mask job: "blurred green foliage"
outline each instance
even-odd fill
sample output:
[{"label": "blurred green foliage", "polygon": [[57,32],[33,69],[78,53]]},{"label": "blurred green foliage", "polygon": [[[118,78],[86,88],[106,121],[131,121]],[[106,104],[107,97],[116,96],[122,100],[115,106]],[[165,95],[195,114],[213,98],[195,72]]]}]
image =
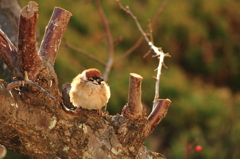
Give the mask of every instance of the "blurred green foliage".
[{"label": "blurred green foliage", "polygon": [[[240,2],[236,0],[196,0],[192,1],[184,0],[170,0],[155,24],[152,26],[155,45],[162,47],[165,52],[169,52],[173,56],[164,61],[169,68],[163,70],[160,85],[160,98],[168,98],[172,100],[167,116],[146,140],[146,145],[152,150],[159,152],[172,159],[186,158],[197,159],[211,159],[240,158],[240,122],[238,113],[240,109],[240,86],[239,82],[240,76],[240,43]],[[43,35],[45,27],[55,6],[61,7],[69,11],[73,14],[66,30],[63,40],[96,56],[103,60],[108,61],[108,47],[104,27],[94,2],[85,0],[53,0],[45,1],[35,0],[39,5],[39,19],[37,25],[39,29],[39,43]],[[157,76],[154,70],[158,64],[157,59],[150,56],[142,58],[149,48],[145,41],[129,56],[115,65],[111,71],[108,82],[111,88],[112,95],[107,110],[112,114],[120,113],[122,107],[126,104],[128,95],[128,83],[129,73],[134,72],[143,76],[142,91],[142,100],[150,113],[153,98],[155,82],[152,76]],[[102,6],[110,25],[113,38],[115,42],[115,59],[117,59],[133,45],[141,35],[131,17],[121,10],[114,1],[106,0],[101,2]],[[69,82],[85,68],[95,67],[104,72],[104,67],[96,62],[80,54],[61,45],[55,65],[59,77],[60,87],[64,82]],[[124,5],[128,5],[137,17],[143,28],[147,29],[148,22],[157,12],[163,1],[149,0],[120,0]],[[202,152],[195,152],[194,147],[200,144],[203,148]],[[27,4],[28,0],[20,0],[23,6]]]}]

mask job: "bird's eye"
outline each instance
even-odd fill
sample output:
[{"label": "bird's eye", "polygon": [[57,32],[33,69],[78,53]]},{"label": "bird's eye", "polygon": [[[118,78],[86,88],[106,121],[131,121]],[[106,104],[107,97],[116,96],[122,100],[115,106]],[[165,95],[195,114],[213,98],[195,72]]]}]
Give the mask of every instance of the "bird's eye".
[{"label": "bird's eye", "polygon": [[91,77],[87,80],[92,81],[93,81],[95,80]]},{"label": "bird's eye", "polygon": [[101,84],[101,81],[103,80],[97,79],[98,84]]}]

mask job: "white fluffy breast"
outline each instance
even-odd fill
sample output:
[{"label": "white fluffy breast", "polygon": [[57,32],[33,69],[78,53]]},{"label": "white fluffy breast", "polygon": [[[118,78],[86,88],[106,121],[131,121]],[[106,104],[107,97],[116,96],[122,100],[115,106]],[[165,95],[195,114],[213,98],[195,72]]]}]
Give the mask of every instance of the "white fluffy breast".
[{"label": "white fluffy breast", "polygon": [[82,108],[89,109],[101,109],[108,101],[110,97],[110,91],[109,87],[104,81],[99,85],[94,84],[90,81],[86,82],[81,79],[81,74],[79,74],[73,81],[71,85],[71,88],[69,93],[70,99],[74,106],[81,106]]}]

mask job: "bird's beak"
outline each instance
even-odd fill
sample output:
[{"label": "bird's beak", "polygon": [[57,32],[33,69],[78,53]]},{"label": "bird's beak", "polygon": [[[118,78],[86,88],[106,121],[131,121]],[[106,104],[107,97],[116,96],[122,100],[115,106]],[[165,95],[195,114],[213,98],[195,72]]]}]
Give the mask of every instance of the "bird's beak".
[{"label": "bird's beak", "polygon": [[102,80],[103,81],[105,80],[101,77],[100,77],[95,80],[98,82],[96,83],[101,84]]},{"label": "bird's beak", "polygon": [[100,82],[103,81],[105,80],[101,77],[99,77],[99,80]]}]

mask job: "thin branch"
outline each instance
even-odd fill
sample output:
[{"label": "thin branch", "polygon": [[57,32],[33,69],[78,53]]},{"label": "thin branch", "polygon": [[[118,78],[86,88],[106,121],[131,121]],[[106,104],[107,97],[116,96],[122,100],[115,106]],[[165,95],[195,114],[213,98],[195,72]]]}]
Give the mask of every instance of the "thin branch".
[{"label": "thin branch", "polygon": [[0,57],[4,62],[7,66],[9,70],[13,73],[13,75],[19,78],[23,78],[23,76],[20,71],[19,66],[17,55],[17,49],[12,43],[5,33],[0,29]]},{"label": "thin branch", "polygon": [[51,18],[46,28],[42,43],[41,42],[40,51],[40,55],[48,61],[49,61],[51,65],[53,65],[55,61],[56,55],[60,45],[61,41],[61,39],[65,30],[69,20],[72,15],[70,12],[61,8],[55,7]]},{"label": "thin branch", "polygon": [[20,68],[22,73],[25,71],[27,71],[31,79],[34,79],[39,72],[41,67],[41,59],[37,51],[36,44],[36,24],[38,16],[38,5],[36,2],[30,1],[27,6],[26,6],[21,10],[19,24],[18,45],[18,52],[20,61],[19,62]]},{"label": "thin branch", "polygon": [[152,32],[153,34],[152,25],[150,22],[150,20],[148,26],[150,40],[153,44],[154,43],[153,39],[154,41],[153,37]]},{"label": "thin branch", "polygon": [[27,71],[24,71],[25,76],[24,79],[24,80],[17,81],[11,82],[11,83],[7,85],[7,89],[10,90],[14,88],[18,87],[22,86],[20,87],[25,87],[25,85],[31,85],[38,88],[39,90],[47,95],[53,99],[56,100],[56,98],[54,97],[44,89],[40,86],[30,80],[28,77]]},{"label": "thin branch", "polygon": [[150,54],[152,50],[151,49],[142,57],[144,58]]},{"label": "thin branch", "polygon": [[145,40],[148,42],[151,41],[149,39],[143,30],[137,19],[137,18],[131,11],[129,7],[129,6],[124,7],[119,0],[116,0],[116,1],[121,9],[123,10],[130,15],[135,22],[139,30],[142,34]]},{"label": "thin branch", "polygon": [[155,94],[153,105],[153,111],[157,105],[159,97],[159,90],[160,80],[161,70],[164,59],[164,57],[169,56],[170,56],[169,54],[165,54],[162,50],[154,45],[149,39],[146,34],[143,30],[135,15],[132,12],[128,6],[127,7],[123,7],[123,6],[119,0],[116,0],[120,8],[130,15],[135,22],[139,30],[150,47],[154,52],[159,59],[159,63],[158,67],[157,71],[158,70],[156,79]]},{"label": "thin branch", "polygon": [[133,73],[130,74],[130,78],[129,89],[128,102],[123,113],[124,116],[131,119],[139,119],[143,117],[143,106],[141,102],[141,85],[142,77],[140,75]]},{"label": "thin branch", "polygon": [[114,61],[114,65],[115,64],[121,61],[128,56],[137,48],[138,48],[138,47],[141,43],[143,41],[143,37],[141,36],[137,41],[129,50],[116,60]]},{"label": "thin branch", "polygon": [[98,9],[99,14],[103,22],[105,28],[106,34],[107,39],[109,48],[109,53],[108,62],[107,62],[105,70],[103,76],[106,81],[108,77],[108,76],[113,65],[114,59],[114,44],[112,38],[111,32],[108,21],[104,13],[100,4],[100,0],[96,0],[96,2]]},{"label": "thin branch", "polygon": [[[140,45],[143,40],[143,36],[140,36],[133,46],[127,51],[119,58],[114,62],[114,64],[120,61],[121,61],[129,55]],[[150,23],[153,25],[154,25],[156,21],[159,16],[163,11],[168,1],[169,0],[165,0],[161,5],[158,10],[158,11],[152,19],[151,21],[150,19]],[[118,0],[115,1],[119,4],[121,2]],[[120,4],[120,6],[121,6],[123,5]],[[123,8],[119,7],[121,8],[121,9]]]},{"label": "thin branch", "polygon": [[[128,56],[142,43],[144,37],[140,36],[134,45],[128,50],[120,57],[116,60],[113,60],[113,57],[111,62],[110,58],[111,59],[109,55],[109,60],[107,64],[103,61],[96,57],[95,57],[89,53],[81,49],[75,47],[67,43],[65,43],[65,46],[80,53],[85,56],[93,60],[94,60],[104,66],[106,66],[106,69],[104,73],[104,77],[108,76],[108,75],[110,71],[112,66],[117,63],[121,61]],[[161,12],[162,12],[166,5],[168,0],[165,0],[161,5],[158,11],[150,22],[153,25],[156,21],[156,20],[159,16]],[[110,39],[111,38],[111,34],[109,26],[106,18],[102,10],[100,15],[104,24],[106,31],[107,35],[110,35]],[[98,0],[98,4],[100,7],[101,10],[101,7]],[[112,47],[114,47],[113,42],[112,43]],[[116,0],[117,3],[120,3],[118,2],[120,1]],[[113,48],[111,48],[111,49],[115,49]],[[108,42],[109,44],[109,39]],[[108,52],[111,53],[110,51]],[[109,49],[110,50],[110,47]]]},{"label": "thin branch", "polygon": [[71,49],[89,58],[90,59],[94,60],[95,61],[104,66],[106,66],[106,62],[104,62],[104,61],[100,59],[85,51],[76,47],[75,47],[72,45],[66,42],[64,42],[64,44],[66,47]]},{"label": "thin branch", "polygon": [[169,0],[165,0],[161,5],[159,9],[158,10],[158,11],[150,22],[151,24],[155,24],[155,23],[157,20],[159,16],[163,11],[167,4]]},{"label": "thin branch", "polygon": [[160,49],[156,47],[150,42],[149,44],[156,54],[160,56],[158,56],[159,62],[159,64],[157,70],[157,74],[155,86],[155,95],[153,103],[153,109],[155,109],[155,107],[156,107],[158,103],[159,95],[160,94],[159,91],[160,83],[161,71],[164,61],[164,57],[170,57],[170,55],[168,53],[166,54]]}]

